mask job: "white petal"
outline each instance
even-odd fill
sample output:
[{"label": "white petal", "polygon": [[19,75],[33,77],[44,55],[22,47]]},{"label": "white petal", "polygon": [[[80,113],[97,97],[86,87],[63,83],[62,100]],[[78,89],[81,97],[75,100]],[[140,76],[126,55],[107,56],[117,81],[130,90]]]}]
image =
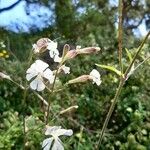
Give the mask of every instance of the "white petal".
[{"label": "white petal", "polygon": [[50,78],[53,74],[53,73],[48,67],[43,73],[43,77],[44,77],[49,80]]},{"label": "white petal", "polygon": [[36,64],[34,63],[30,66],[31,67],[27,69],[26,73],[30,73],[37,72],[36,68]]},{"label": "white petal", "polygon": [[54,50],[55,54],[55,55],[59,55],[59,53],[58,49],[56,49]]},{"label": "white petal", "polygon": [[55,76],[54,76],[52,71],[48,68],[44,71],[43,76],[44,77],[49,80],[49,81],[51,85],[54,81]]},{"label": "white petal", "polygon": [[63,70],[65,74],[69,74],[70,72],[70,67],[68,67],[64,65],[62,66],[62,70]]},{"label": "white petal", "polygon": [[34,79],[30,84],[31,89],[36,90],[37,88],[37,83],[38,85],[37,80]]},{"label": "white petal", "polygon": [[100,78],[100,76],[99,72],[95,69],[93,69],[90,73],[90,75],[96,77],[96,78]]},{"label": "white petal", "polygon": [[37,89],[37,91],[41,91],[45,89],[45,85],[42,80],[38,80]]},{"label": "white petal", "polygon": [[60,143],[62,143],[60,139],[58,137],[58,140],[55,140],[53,145],[52,150],[64,150],[64,148],[62,144]]},{"label": "white petal", "polygon": [[63,135],[70,136],[74,133],[73,132],[70,128],[69,130],[63,129],[59,129],[55,131],[55,135],[58,136]]},{"label": "white petal", "polygon": [[29,69],[27,69],[26,73],[30,75],[28,75],[26,76],[27,80],[29,80],[37,75],[39,74],[37,73],[43,73],[43,72],[48,66],[48,64],[40,60],[36,60],[35,63],[32,64]]},{"label": "white petal", "polygon": [[62,58],[57,55],[55,55],[54,60],[54,62],[61,62],[62,60]]},{"label": "white petal", "polygon": [[35,62],[36,66],[35,65],[36,69],[37,70],[39,71],[37,72],[42,72],[47,68],[48,68],[49,65],[46,63],[40,60],[36,60]]},{"label": "white petal", "polygon": [[32,73],[28,73],[26,76],[26,79],[29,81],[30,80],[38,74],[35,72]]},{"label": "white petal", "polygon": [[56,130],[61,129],[61,126],[47,126],[47,128],[45,132],[45,135],[49,135],[53,134]]},{"label": "white petal", "polygon": [[57,47],[58,43],[56,42],[50,41],[48,44],[47,49],[50,50],[57,49]]},{"label": "white petal", "polygon": [[43,150],[50,150],[51,145],[53,140],[53,136],[52,138],[48,138],[43,141],[42,146]]},{"label": "white petal", "polygon": [[93,85],[95,83],[99,86],[101,84],[101,80],[99,72],[95,69],[94,69],[90,72],[90,76],[93,81]]},{"label": "white petal", "polygon": [[55,54],[56,53],[52,50],[50,50],[49,53],[50,57],[53,58],[54,58]]},{"label": "white petal", "polygon": [[54,60],[54,62],[61,62],[62,60],[62,58],[57,55],[55,55]]},{"label": "white petal", "polygon": [[53,58],[59,55],[59,51],[57,49],[53,49],[49,51],[49,54],[51,58]]},{"label": "white petal", "polygon": [[94,81],[93,79],[93,83],[95,83],[99,86],[100,85],[102,81],[99,79],[98,79]]},{"label": "white petal", "polygon": [[40,91],[44,90],[45,86],[43,82],[40,78],[36,77],[30,84],[30,87],[34,90]]}]

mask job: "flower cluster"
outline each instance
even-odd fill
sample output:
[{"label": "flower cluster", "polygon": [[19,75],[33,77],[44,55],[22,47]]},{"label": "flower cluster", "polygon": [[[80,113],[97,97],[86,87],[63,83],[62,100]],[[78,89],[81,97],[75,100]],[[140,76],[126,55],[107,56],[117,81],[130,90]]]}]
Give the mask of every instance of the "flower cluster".
[{"label": "flower cluster", "polygon": [[[64,72],[65,74],[69,74],[70,72],[70,67],[65,66],[64,62],[65,63],[68,60],[74,58],[78,55],[83,54],[87,54],[96,53],[100,51],[100,48],[98,47],[89,47],[81,49],[80,45],[79,47],[78,45],[75,50],[68,50],[70,49],[69,45],[66,44],[64,47],[63,53],[62,57],[59,56],[59,52],[57,48],[58,47],[58,43],[51,40],[47,38],[41,38],[35,43],[37,44],[33,44],[33,51],[36,55],[37,53],[39,54],[45,52],[47,49],[49,52],[49,56],[56,62],[60,64],[58,69],[57,73]],[[45,90],[46,84],[53,84],[55,76],[55,70],[53,71],[50,69],[48,64],[41,60],[36,60],[30,67],[26,72],[26,79],[29,81],[31,81],[30,84],[31,89],[39,91]],[[84,82],[88,80],[90,80],[94,83],[95,83],[99,86],[101,83],[100,75],[98,71],[94,69],[93,69],[89,75],[83,75],[75,79],[68,82],[69,83]]]},{"label": "flower cluster", "polygon": [[[78,55],[82,54],[86,54],[97,53],[101,49],[97,47],[92,47],[82,48],[78,45],[75,50],[70,50],[70,46],[66,44],[63,49],[63,53],[61,57],[59,56],[59,52],[57,48],[58,47],[58,43],[50,40],[51,39],[46,38],[42,38],[35,43],[37,44],[33,44],[33,50],[34,54],[39,54],[44,52],[47,51],[49,52],[49,57],[53,59],[54,61],[58,63],[57,69],[55,70],[51,70],[48,64],[45,62],[41,60],[37,60],[27,69],[26,74],[26,79],[31,82],[30,83],[30,88],[37,91],[42,91],[46,88],[49,88],[49,85],[53,85],[52,87],[54,88],[56,77],[62,72],[65,74],[70,74],[70,67],[69,67],[65,65],[66,61],[76,57]],[[69,130],[63,129],[59,126],[55,126],[51,127],[50,126],[46,126],[45,136],[46,135],[50,135],[51,137],[45,139],[42,144],[42,148],[45,150],[50,150],[48,149],[57,150],[64,150],[64,148],[60,139],[59,136],[63,135],[70,136],[74,133],[73,132],[70,128]],[[94,69],[87,75],[82,75],[72,80],[70,80],[65,84],[71,84],[81,82],[86,82],[87,80],[92,81],[93,85],[95,82],[98,86],[101,84],[101,80],[99,72],[95,69]],[[79,107],[75,105],[75,106],[70,107],[67,109],[60,112],[61,115],[66,113],[69,112],[69,113],[74,111]],[[2,78],[9,78],[7,77],[2,74],[0,75],[4,77]],[[47,116],[47,121],[48,119],[48,114]],[[53,89],[50,90],[53,91]]]}]

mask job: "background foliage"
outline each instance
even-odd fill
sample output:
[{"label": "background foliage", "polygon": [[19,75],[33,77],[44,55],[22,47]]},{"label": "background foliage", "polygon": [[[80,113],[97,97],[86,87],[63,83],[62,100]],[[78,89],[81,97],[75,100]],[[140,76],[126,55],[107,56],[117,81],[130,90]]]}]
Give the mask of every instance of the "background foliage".
[{"label": "background foliage", "polygon": [[[95,63],[117,66],[118,62],[117,47],[117,31],[116,27],[117,19],[117,6],[112,5],[109,0],[81,0],[73,1],[69,0],[61,1],[57,0],[53,1],[41,0],[40,2],[32,0],[26,0],[26,11],[31,15],[33,8],[28,6],[35,4],[49,8],[53,14],[53,18],[42,18],[48,20],[54,20],[53,23],[45,22],[45,28],[39,30],[38,26],[29,26],[30,32],[26,33],[19,30],[18,34],[4,28],[0,28],[0,42],[4,43],[7,47],[0,46],[0,52],[6,51],[9,56],[9,58],[4,55],[0,57],[0,70],[9,74],[17,83],[25,84],[25,74],[27,66],[27,61],[33,43],[38,39],[42,37],[48,37],[53,40],[55,39],[60,43],[59,47],[61,52],[63,44],[68,43],[73,49],[76,45],[87,46],[99,46],[102,50],[98,55],[90,56],[81,56],[74,60],[67,63],[71,68],[71,75],[66,78],[61,77],[63,83],[67,80],[82,74],[90,72],[92,68],[96,68]],[[95,149],[95,145],[98,139],[98,134],[102,126],[112,99],[118,84],[118,77],[114,74],[105,70],[97,68],[100,72],[102,77],[102,83],[100,87],[89,83],[81,85],[81,84],[72,85],[65,89],[55,97],[51,97],[52,109],[53,113],[57,114],[62,110],[72,105],[79,105],[78,109],[74,114],[70,114],[53,119],[52,125],[61,125],[64,127],[74,129],[74,136],[65,142],[65,148],[68,149],[88,150]],[[121,95],[118,103],[109,124],[108,129],[103,142],[102,149],[109,150],[129,150],[146,150],[150,149],[150,88],[150,69],[149,71],[150,60],[141,67],[135,73],[127,82]],[[23,91],[10,82],[5,80],[0,80],[0,149],[21,149],[23,144],[22,111],[24,107],[22,102],[23,96]],[[131,53],[134,54],[142,38],[141,36],[135,36],[135,32],[138,26],[142,23],[146,25],[147,29],[149,28],[150,18],[149,20],[150,12],[149,8],[150,2],[147,0],[143,1],[137,0],[123,0],[124,4],[123,16],[124,20],[123,26],[124,34],[124,48],[128,48]],[[40,100],[34,95],[32,91],[28,91],[26,113],[28,127],[26,149],[41,149],[41,143],[43,139],[43,131],[40,127],[42,126],[44,106]],[[137,63],[142,61],[149,53],[149,41],[145,45],[142,53],[138,58]],[[129,61],[126,55],[125,49],[123,49],[124,63],[124,67],[128,67]],[[40,94],[46,99],[50,96],[44,92]],[[11,9],[5,10],[0,9],[0,12],[11,11]]]}]

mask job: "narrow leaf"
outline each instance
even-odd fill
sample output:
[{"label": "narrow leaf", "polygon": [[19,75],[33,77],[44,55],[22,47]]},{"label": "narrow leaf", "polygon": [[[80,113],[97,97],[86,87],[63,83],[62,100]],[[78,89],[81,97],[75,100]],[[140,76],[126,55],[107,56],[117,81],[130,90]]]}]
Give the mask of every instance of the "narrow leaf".
[{"label": "narrow leaf", "polygon": [[96,66],[106,69],[107,69],[114,72],[118,75],[121,76],[122,75],[121,71],[118,70],[112,66],[104,65],[96,64]]}]

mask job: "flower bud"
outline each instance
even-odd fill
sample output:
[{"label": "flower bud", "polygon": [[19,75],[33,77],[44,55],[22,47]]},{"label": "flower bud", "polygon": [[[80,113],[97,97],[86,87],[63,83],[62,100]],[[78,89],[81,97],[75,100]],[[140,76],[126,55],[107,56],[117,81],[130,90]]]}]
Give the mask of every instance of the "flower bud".
[{"label": "flower bud", "polygon": [[79,49],[75,50],[77,51],[77,54],[87,54],[96,53],[100,51],[100,48],[98,47],[86,47],[88,48]]},{"label": "flower bud", "polygon": [[0,76],[1,78],[11,80],[10,76],[7,75],[1,72],[0,71]]},{"label": "flower bud", "polygon": [[74,113],[78,108],[78,106],[76,105],[74,106],[72,106],[66,109],[61,111],[60,114],[61,115],[70,113],[68,114],[70,114]]},{"label": "flower bud", "polygon": [[76,57],[77,53],[77,51],[75,50],[71,50],[69,51],[68,51],[64,58],[65,61],[73,58]]},{"label": "flower bud", "polygon": [[69,52],[70,48],[71,47],[67,44],[65,44],[63,48],[63,53],[62,57],[63,59],[68,52]]},{"label": "flower bud", "polygon": [[89,80],[90,75],[84,75],[80,76],[74,79],[68,81],[67,84],[79,83],[82,82],[82,83],[87,81],[88,80]]},{"label": "flower bud", "polygon": [[33,49],[34,53],[42,53],[46,51],[47,49],[47,45],[48,47],[49,42],[51,42],[51,40],[47,38],[43,38],[39,39],[36,43],[37,44],[33,44]]}]

